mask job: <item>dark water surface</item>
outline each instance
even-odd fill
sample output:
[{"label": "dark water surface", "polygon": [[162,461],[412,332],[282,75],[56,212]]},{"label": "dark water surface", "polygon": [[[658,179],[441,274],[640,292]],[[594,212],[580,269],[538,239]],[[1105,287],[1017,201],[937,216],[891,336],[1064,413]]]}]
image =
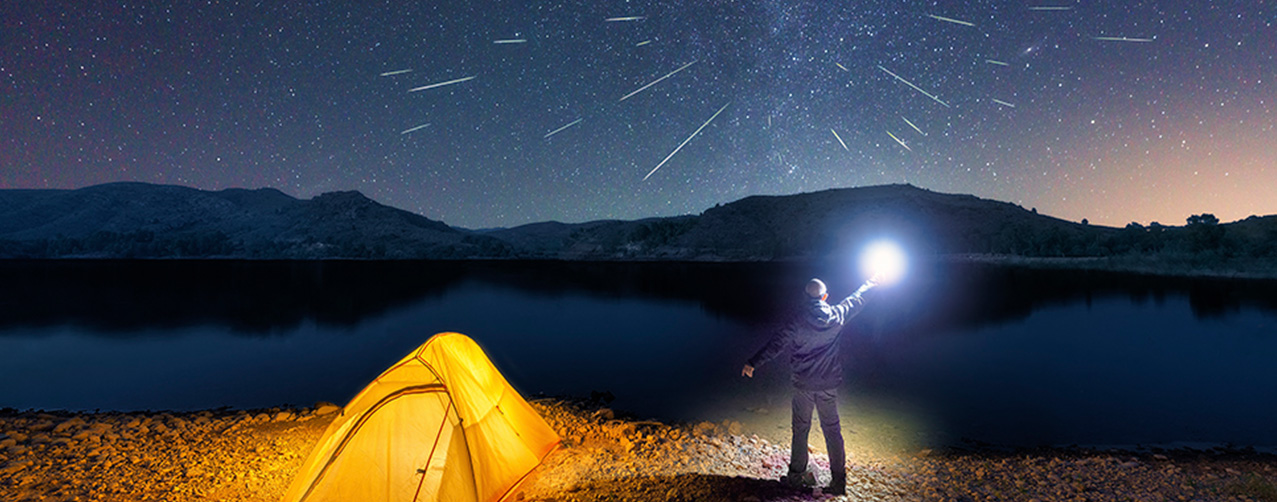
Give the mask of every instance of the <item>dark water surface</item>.
[{"label": "dark water surface", "polygon": [[[253,408],[324,401],[344,403],[373,377],[438,331],[458,331],[476,338],[511,382],[530,398],[540,394],[588,397],[597,390],[614,394],[613,407],[643,417],[679,420],[737,420],[766,437],[782,438],[788,429],[787,369],[783,357],[747,381],[738,375],[744,360],[760,346],[808,277],[819,276],[831,283],[831,298],[849,293],[860,280],[843,264],[664,264],[292,262],[83,262],[0,262],[0,407],[85,410]],[[903,283],[879,290],[868,307],[843,333],[846,381],[840,395],[849,442],[866,447],[904,448],[976,442],[1010,446],[1204,443],[1277,448],[1277,284],[1271,282],[1175,279],[948,264],[915,266]]]}]

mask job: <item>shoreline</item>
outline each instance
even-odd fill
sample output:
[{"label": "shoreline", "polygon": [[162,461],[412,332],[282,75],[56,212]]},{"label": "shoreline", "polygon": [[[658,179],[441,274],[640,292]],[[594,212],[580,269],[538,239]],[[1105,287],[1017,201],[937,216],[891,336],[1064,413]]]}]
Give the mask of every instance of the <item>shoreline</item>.
[{"label": "shoreline", "polygon": [[1277,264],[1263,260],[1242,260],[1232,259],[1220,262],[1228,266],[1212,267],[1199,257],[1171,256],[1111,256],[1089,257],[1031,257],[1027,256],[971,253],[935,255],[935,263],[972,264],[1045,270],[1098,272],[1142,276],[1153,278],[1266,281],[1277,280]]},{"label": "shoreline", "polygon": [[[321,402],[315,407],[201,411],[89,412],[0,410],[0,499],[15,501],[62,500],[225,500],[277,501],[339,407]],[[895,457],[873,458],[849,450],[848,495],[824,500],[1131,500],[1277,500],[1277,455],[1248,448],[1099,450],[1081,447],[1011,449],[963,448],[930,448]],[[510,501],[681,500],[739,501],[810,500],[820,498],[782,487],[776,480],[788,466],[789,445],[770,442],[736,423],[672,423],[624,418],[596,403],[545,398],[530,401],[562,439],[560,446],[530,475]],[[827,457],[812,447],[818,481],[828,483]]]},{"label": "shoreline", "polygon": [[[1268,281],[1277,280],[1277,261],[1254,258],[1216,258],[1187,255],[1129,255],[1082,257],[1048,257],[982,253],[949,253],[918,257],[923,262],[984,265],[1037,270],[1080,271],[1125,274],[1157,278]],[[649,260],[581,260],[534,258],[407,259],[333,258],[257,258],[230,256],[186,257],[154,257],[132,258],[84,255],[47,258],[0,257],[0,264],[27,263],[252,263],[256,264],[285,263],[439,263],[493,263],[573,265],[704,265],[708,266],[813,263],[829,262],[829,257],[732,260],[653,259]]]}]

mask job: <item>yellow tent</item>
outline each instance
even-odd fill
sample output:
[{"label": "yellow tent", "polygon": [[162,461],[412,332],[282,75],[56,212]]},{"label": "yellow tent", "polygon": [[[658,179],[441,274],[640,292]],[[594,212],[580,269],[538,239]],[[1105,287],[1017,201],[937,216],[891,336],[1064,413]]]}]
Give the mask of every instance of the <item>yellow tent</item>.
[{"label": "yellow tent", "polygon": [[343,408],[342,413],[333,421],[299,471],[282,501],[286,502],[355,501],[452,501],[495,502],[504,499],[558,443],[560,438],[500,374],[475,341],[459,333],[439,333],[376,378]]}]

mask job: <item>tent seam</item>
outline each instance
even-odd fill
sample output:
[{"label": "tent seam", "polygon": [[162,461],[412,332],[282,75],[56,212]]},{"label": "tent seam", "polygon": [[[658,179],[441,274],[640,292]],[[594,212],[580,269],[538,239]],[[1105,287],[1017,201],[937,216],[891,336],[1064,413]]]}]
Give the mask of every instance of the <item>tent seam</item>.
[{"label": "tent seam", "polygon": [[340,454],[353,436],[360,430],[362,426],[379,408],[400,397],[413,394],[429,392],[441,392],[448,393],[446,386],[441,384],[430,384],[405,388],[383,398],[364,412],[354,426],[343,436],[342,440],[331,454],[320,471],[299,499],[300,502],[306,500],[327,473],[329,468]]}]

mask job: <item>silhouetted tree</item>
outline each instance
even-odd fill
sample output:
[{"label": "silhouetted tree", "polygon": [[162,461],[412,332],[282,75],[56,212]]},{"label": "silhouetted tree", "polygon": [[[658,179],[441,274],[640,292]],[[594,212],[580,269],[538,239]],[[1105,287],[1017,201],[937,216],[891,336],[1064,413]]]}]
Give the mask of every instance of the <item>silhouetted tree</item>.
[{"label": "silhouetted tree", "polygon": [[1224,228],[1220,226],[1218,218],[1211,213],[1204,213],[1200,215],[1193,215],[1187,218],[1187,232],[1192,252],[1196,252],[1217,249],[1224,235]]},{"label": "silhouetted tree", "polygon": [[1187,218],[1187,223],[1189,226],[1200,225],[1218,225],[1219,221],[1217,217],[1210,213],[1204,213],[1200,215],[1193,215]]}]

